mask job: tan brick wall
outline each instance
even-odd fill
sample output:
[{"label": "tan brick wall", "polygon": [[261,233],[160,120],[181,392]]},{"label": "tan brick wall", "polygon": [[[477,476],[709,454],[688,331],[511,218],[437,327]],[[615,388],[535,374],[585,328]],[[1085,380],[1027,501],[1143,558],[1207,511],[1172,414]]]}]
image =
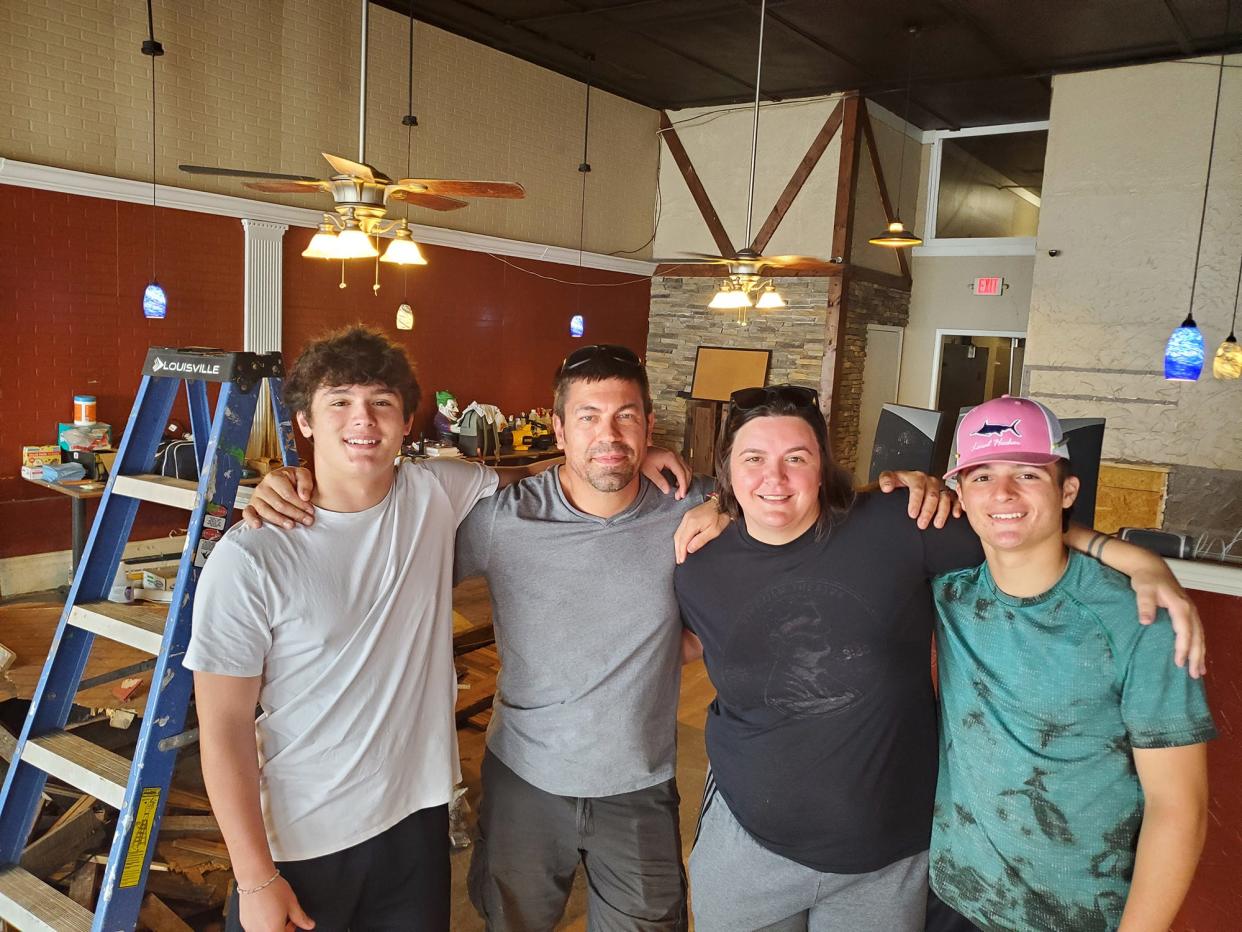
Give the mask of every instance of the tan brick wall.
[{"label": "tan brick wall", "polygon": [[[359,55],[359,4],[354,0],[222,0],[213,3],[156,0],[156,34],[167,54],[157,60],[158,118],[157,176],[161,183],[312,207],[328,206],[326,196],[266,196],[244,190],[238,182],[185,175],[174,167],[180,162],[323,175],[322,150],[356,159]],[[421,23],[415,29],[415,115],[413,174],[428,177],[473,177],[521,181],[529,193],[523,202],[479,201],[453,214],[411,209],[411,218],[419,223],[561,246],[578,246],[583,84]],[[0,156],[117,177],[146,180],[150,177],[150,61],[138,52],[146,33],[145,6],[129,0],[6,0],[0,7]],[[658,149],[656,112],[598,91],[593,94],[586,249],[598,252],[634,249],[652,233]],[[408,19],[372,5],[367,160],[395,178],[405,174]]]}]

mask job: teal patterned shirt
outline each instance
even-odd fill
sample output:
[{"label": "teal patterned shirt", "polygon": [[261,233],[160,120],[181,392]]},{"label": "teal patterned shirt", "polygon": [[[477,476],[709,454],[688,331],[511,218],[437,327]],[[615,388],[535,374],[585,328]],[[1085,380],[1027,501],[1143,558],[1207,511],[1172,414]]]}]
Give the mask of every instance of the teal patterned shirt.
[{"label": "teal patterned shirt", "polygon": [[1050,591],[1033,598],[1016,598],[999,591],[986,565],[937,577],[934,586],[941,707],[940,767],[930,857],[932,886],[940,897],[984,930],[1104,932],[1118,926],[1128,893],[1144,803],[1131,749],[1165,748],[1199,743],[1216,736],[1201,684],[1173,663],[1174,634],[1166,614],[1146,628],[1137,623],[1135,598],[1125,577],[1073,551],[1064,575]]}]

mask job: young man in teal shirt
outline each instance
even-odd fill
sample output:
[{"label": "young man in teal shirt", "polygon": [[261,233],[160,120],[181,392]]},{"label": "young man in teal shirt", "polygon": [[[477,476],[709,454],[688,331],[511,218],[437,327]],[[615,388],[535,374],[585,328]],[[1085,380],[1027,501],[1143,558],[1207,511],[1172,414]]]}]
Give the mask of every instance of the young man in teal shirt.
[{"label": "young man in teal shirt", "polygon": [[1062,540],[1063,516],[1078,494],[1059,423],[1047,408],[1029,399],[1004,397],[974,408],[958,427],[955,475],[963,508],[984,546],[986,564],[940,577],[935,584],[942,719],[940,770],[930,858],[932,886],[938,895],[982,930],[997,930],[1168,930],[1189,886],[1203,844],[1207,805],[1206,742],[1216,734],[1200,682],[1170,662],[1174,636],[1164,612],[1150,627],[1133,624],[1134,599],[1127,579],[1085,555],[1067,550]]}]

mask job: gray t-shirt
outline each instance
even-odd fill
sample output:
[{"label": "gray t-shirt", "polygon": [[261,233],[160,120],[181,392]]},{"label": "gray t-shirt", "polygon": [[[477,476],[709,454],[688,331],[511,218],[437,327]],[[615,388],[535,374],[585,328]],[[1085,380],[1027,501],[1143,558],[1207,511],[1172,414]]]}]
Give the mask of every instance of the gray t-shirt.
[{"label": "gray t-shirt", "polygon": [[673,535],[684,512],[703,501],[712,480],[696,478],[686,498],[679,502],[640,477],[640,492],[630,507],[608,520],[586,514],[569,505],[555,467],[480,502],[458,529],[455,580],[483,574],[490,587],[501,670],[488,739],[489,750],[527,782],[556,795],[598,797],[634,791],[671,779],[675,769],[676,712],[680,677],[680,617],[673,589]]}]

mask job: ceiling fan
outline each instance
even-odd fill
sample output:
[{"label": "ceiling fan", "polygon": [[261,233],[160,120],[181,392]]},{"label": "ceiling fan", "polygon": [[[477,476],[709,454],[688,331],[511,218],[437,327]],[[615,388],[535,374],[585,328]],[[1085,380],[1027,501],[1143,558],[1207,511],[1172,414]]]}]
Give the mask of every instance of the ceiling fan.
[{"label": "ceiling fan", "polygon": [[[330,194],[334,201],[333,213],[325,212],[323,222],[304,255],[313,258],[344,259],[378,256],[370,237],[392,233],[394,237],[382,260],[402,264],[426,264],[410,235],[407,219],[387,217],[390,202],[397,201],[438,211],[450,211],[469,206],[465,198],[491,198],[520,199],[526,195],[522,185],[515,182],[451,179],[405,178],[395,181],[366,162],[366,104],[369,0],[362,0],[360,101],[359,106],[359,156],[357,161],[327,153],[322,153],[334,173],[325,180],[311,176],[183,164],[177,168],[189,174],[242,178],[244,187],[267,193]],[[409,128],[418,124],[411,112],[401,120]],[[413,55],[411,31],[410,67],[412,83]]]},{"label": "ceiling fan", "polygon": [[[714,309],[735,309],[739,312],[738,322],[745,325],[747,308],[771,309],[784,307],[785,303],[771,278],[763,279],[777,270],[832,273],[840,269],[843,260],[793,255],[765,256],[747,246],[728,256],[699,253],[685,253],[683,258],[654,259],[655,263],[668,265],[713,264],[726,266],[727,272],[709,306]],[[752,128],[752,141],[747,202],[745,243],[752,243],[752,218],[757,156],[757,146],[766,0],[761,0],[757,63]],[[761,292],[756,300],[750,295],[757,290]]]}]

